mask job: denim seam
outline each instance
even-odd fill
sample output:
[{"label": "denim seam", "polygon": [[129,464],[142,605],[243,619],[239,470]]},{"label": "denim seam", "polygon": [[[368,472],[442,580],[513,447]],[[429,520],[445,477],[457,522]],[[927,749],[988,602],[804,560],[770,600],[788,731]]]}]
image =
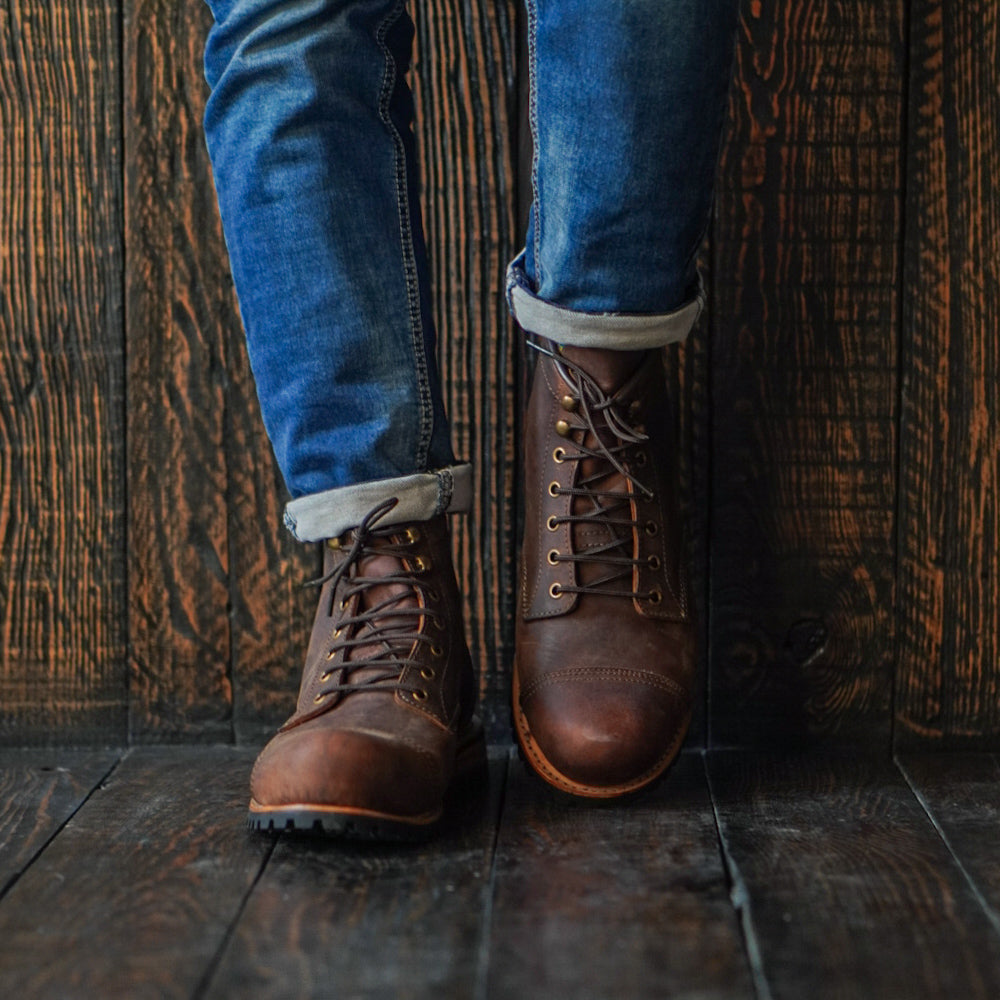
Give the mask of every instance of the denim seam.
[{"label": "denim seam", "polygon": [[389,107],[399,68],[386,42],[386,37],[390,29],[405,13],[405,0],[399,0],[376,29],[376,39],[385,59],[385,70],[378,108],[379,117],[393,141],[395,154],[395,185],[400,227],[400,245],[403,266],[419,400],[419,423],[416,468],[423,469],[427,466],[433,427],[433,403],[424,344],[424,334],[421,314],[416,259],[413,241],[407,180],[405,145],[391,118]]},{"label": "denim seam", "polygon": [[537,80],[537,9],[536,0],[526,0],[528,20],[529,105],[529,125],[533,140],[532,147],[531,183],[534,212],[534,234],[533,239],[535,282],[536,289],[542,286],[543,268],[541,258],[542,218],[538,176],[539,154],[539,144]]},{"label": "denim seam", "polygon": [[435,508],[435,516],[442,514],[449,508],[454,491],[454,479],[453,475],[449,469],[439,470],[437,475],[438,487],[438,496]]}]

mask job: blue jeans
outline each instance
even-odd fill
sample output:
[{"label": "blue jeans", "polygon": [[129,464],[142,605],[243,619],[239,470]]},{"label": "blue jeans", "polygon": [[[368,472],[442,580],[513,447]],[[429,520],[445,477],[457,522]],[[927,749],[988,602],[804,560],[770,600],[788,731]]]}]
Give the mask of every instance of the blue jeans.
[{"label": "blue jeans", "polygon": [[[415,170],[412,97],[406,82],[414,30],[402,0],[208,0],[215,20],[206,45],[205,64],[211,91],[204,122],[225,234],[265,425],[290,492],[285,523],[304,541],[340,535],[381,499],[395,495],[401,502],[383,523],[421,519],[470,504],[471,474],[453,455],[435,360],[435,335]],[[698,316],[701,294],[694,261],[707,221],[730,66],[737,0],[528,0],[533,199],[525,248],[507,272],[507,300],[521,328],[562,343],[623,349],[651,348],[684,338]]]}]

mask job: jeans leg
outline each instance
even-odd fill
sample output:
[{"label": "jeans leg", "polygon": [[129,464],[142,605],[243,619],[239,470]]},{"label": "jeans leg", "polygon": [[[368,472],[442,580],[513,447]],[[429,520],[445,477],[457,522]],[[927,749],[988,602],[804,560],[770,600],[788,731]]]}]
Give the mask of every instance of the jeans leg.
[{"label": "jeans leg", "polygon": [[436,369],[425,251],[417,199],[412,128],[413,102],[405,80],[414,29],[401,0],[208,0],[215,20],[206,45],[205,68],[211,91],[205,114],[205,128],[223,224],[264,421],[292,497],[308,497],[377,480],[397,481],[455,464]]},{"label": "jeans leg", "polygon": [[730,78],[737,0],[527,0],[531,83],[530,117],[534,139],[533,198],[526,246],[508,274],[508,296],[517,320],[529,331],[578,346],[635,348],[652,347],[684,338],[696,318],[700,293],[695,258],[708,221],[726,95]]}]

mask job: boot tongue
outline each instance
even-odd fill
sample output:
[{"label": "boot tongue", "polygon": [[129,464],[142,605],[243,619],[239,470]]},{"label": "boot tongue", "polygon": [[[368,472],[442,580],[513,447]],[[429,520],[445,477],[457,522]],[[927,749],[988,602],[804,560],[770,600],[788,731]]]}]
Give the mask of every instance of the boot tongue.
[{"label": "boot tongue", "polygon": [[644,351],[622,351],[576,347],[569,345],[563,345],[558,352],[564,357],[578,365],[594,379],[605,393],[612,396],[640,366],[648,352]]},{"label": "boot tongue", "polygon": [[[606,395],[611,396],[618,392],[639,368],[648,355],[647,351],[616,351],[563,346],[560,352],[562,356],[575,363],[594,379]],[[620,538],[631,538],[628,529],[604,524],[599,518],[591,522],[577,523],[573,528],[573,546],[577,553],[609,544]],[[627,489],[626,479],[605,460],[591,458],[580,462],[577,484],[600,471],[604,476],[591,484],[592,488],[608,492],[625,493]],[[597,557],[594,561],[583,561],[577,565],[578,581],[585,585],[607,576],[610,568]],[[606,447],[617,446],[617,439],[602,418],[595,420],[597,432]],[[593,511],[594,501],[584,497],[575,497],[572,506],[573,514],[584,515]],[[607,554],[613,556],[631,556],[631,544],[612,549]],[[626,505],[616,509],[611,516],[616,520],[629,517],[629,509]],[[598,443],[589,432],[583,442],[584,446],[594,450]],[[615,501],[604,499],[604,506],[614,506]],[[613,589],[622,589],[627,583],[618,582]]]},{"label": "boot tongue", "polygon": [[[419,606],[414,587],[398,582],[368,586],[360,595],[356,614],[360,615],[394,598],[393,603],[374,618],[372,624],[376,629],[386,625],[397,625],[408,631],[416,631],[418,619],[412,616],[401,616],[392,614],[396,608]],[[394,576],[407,572],[403,563],[397,556],[375,552],[360,560],[354,570],[353,577],[373,578]],[[387,654],[385,642],[379,640],[351,648],[346,658],[348,662],[363,660],[367,658],[384,659]],[[352,673],[352,681],[362,683],[371,677],[385,674],[384,668],[379,667],[369,670],[361,669]],[[362,639],[372,626],[360,626],[354,635]],[[381,544],[391,544],[393,540],[388,538]],[[377,550],[380,540],[375,540],[374,545]]]},{"label": "boot tongue", "polygon": [[[398,626],[408,631],[415,631],[418,619],[411,616],[394,615],[393,611],[398,608],[419,606],[413,586],[395,582],[375,585],[366,589],[361,595],[358,611],[359,615],[392,599],[390,605],[371,621],[374,628]],[[403,562],[395,556],[376,554],[360,561],[357,570],[359,576],[366,577],[394,576],[406,572]],[[380,641],[367,645],[355,647],[348,659],[359,660],[368,657],[382,657],[386,651],[384,643]],[[365,631],[359,631],[358,636],[363,637]],[[363,679],[359,672],[357,679]]]}]

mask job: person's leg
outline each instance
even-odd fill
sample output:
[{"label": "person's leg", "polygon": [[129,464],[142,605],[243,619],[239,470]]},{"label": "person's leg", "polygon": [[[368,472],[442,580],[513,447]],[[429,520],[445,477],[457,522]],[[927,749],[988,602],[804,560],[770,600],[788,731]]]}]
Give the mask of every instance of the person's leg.
[{"label": "person's leg", "polygon": [[352,487],[394,479],[381,495],[399,495],[401,509],[388,519],[401,521],[414,505],[405,494],[411,488],[445,503],[457,477],[465,489],[468,471],[455,463],[438,382],[425,253],[413,165],[412,100],[406,81],[413,29],[401,0],[208,0],[215,19],[204,54],[211,92],[204,121],[222,219],[264,421],[292,499],[287,511],[290,528],[305,541],[330,536],[356,524],[379,497],[370,485],[360,496]]},{"label": "person's leg", "polygon": [[663,381],[661,347],[685,338],[700,311],[701,292],[694,262],[708,218],[735,32],[736,0],[528,0],[532,130],[534,135],[533,198],[526,247],[509,269],[507,294],[512,313],[540,352],[525,426],[526,512],[513,691],[515,728],[528,760],[542,777],[565,792],[607,798],[641,788],[664,772],[681,745],[690,717],[694,682],[695,638],[677,499],[675,446]]},{"label": "person's leg", "polygon": [[211,91],[205,114],[205,129],[231,263],[264,420],[290,494],[285,523],[303,541],[326,541],[324,580],[296,713],[259,758],[252,781],[252,824],[312,827],[374,835],[406,835],[424,830],[437,814],[463,746],[482,745],[472,710],[474,690],[443,513],[468,508],[470,468],[455,464],[439,388],[413,157],[412,99],[405,81],[414,29],[400,0],[208,0],[215,20],[206,45],[205,68]]}]

